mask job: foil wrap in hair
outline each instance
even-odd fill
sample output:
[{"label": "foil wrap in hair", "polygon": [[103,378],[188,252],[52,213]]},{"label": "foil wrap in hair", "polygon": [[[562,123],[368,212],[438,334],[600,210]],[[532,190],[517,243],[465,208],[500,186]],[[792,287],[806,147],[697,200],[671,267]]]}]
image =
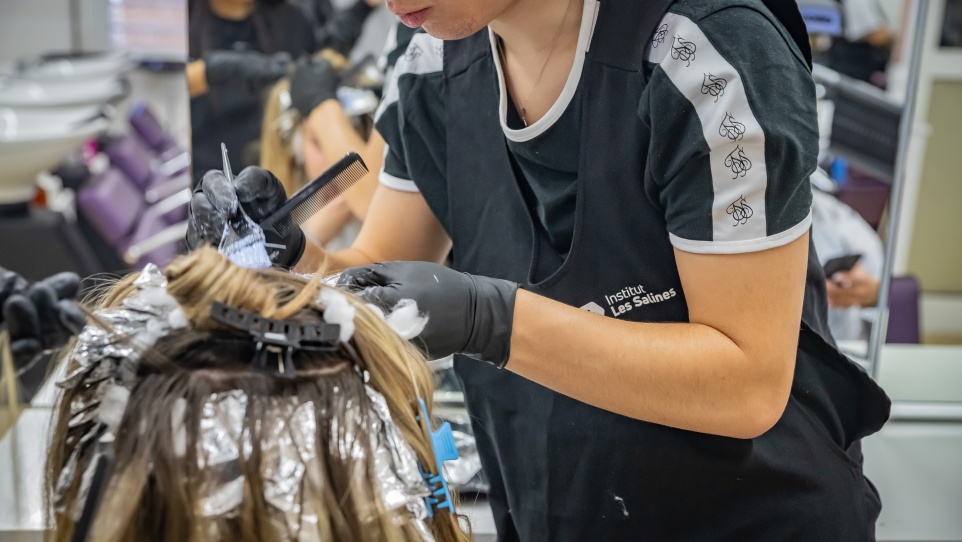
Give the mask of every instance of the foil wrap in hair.
[{"label": "foil wrap in hair", "polygon": [[260,470],[263,481],[265,500],[281,517],[279,522],[276,518],[273,524],[279,540],[295,540],[299,542],[323,542],[319,529],[318,511],[314,509],[315,499],[303,499],[305,484],[310,483],[316,487],[320,487],[322,474],[318,471],[316,410],[313,402],[299,403],[296,396],[280,399],[272,399],[268,411],[262,420],[261,437],[261,461]]},{"label": "foil wrap in hair", "polygon": [[226,392],[213,394],[203,406],[199,423],[196,447],[198,467],[203,474],[201,483],[198,516],[211,518],[236,516],[243,501],[245,479],[242,469],[241,455],[249,456],[249,435],[244,434],[244,421],[247,414],[248,396],[238,389]]},{"label": "foil wrap in hair", "polygon": [[480,472],[481,468],[480,458],[477,449],[475,437],[471,434],[455,430],[452,431],[459,457],[455,460],[446,461],[443,466],[443,470],[445,477],[449,483],[456,486],[460,486],[468,483]]},{"label": "foil wrap in hair", "polygon": [[[137,295],[124,300],[121,306],[97,311],[94,315],[107,329],[89,323],[80,333],[69,360],[73,370],[57,384],[60,388],[78,390],[69,407],[67,446],[73,447],[73,451],[59,475],[54,498],[55,509],[78,519],[85,505],[93,473],[105,446],[91,447],[97,441],[107,444],[113,443],[115,429],[123,417],[130,391],[136,383],[136,374],[141,353],[170,331],[187,326],[187,319],[174,298],[166,292],[167,280],[159,267],[149,263],[133,283],[138,291]],[[65,510],[67,494],[75,484],[78,464],[82,457],[87,463],[73,509]]]},{"label": "foil wrap in hair", "polygon": [[383,502],[386,508],[393,510],[403,507],[407,509],[412,524],[417,529],[423,540],[433,542],[434,538],[426,524],[428,514],[424,498],[430,495],[430,491],[424,483],[419,468],[416,454],[404,438],[392,418],[385,397],[369,386],[365,386],[366,393],[370,401],[375,415],[371,419],[370,435],[372,448],[374,453],[376,475]]}]

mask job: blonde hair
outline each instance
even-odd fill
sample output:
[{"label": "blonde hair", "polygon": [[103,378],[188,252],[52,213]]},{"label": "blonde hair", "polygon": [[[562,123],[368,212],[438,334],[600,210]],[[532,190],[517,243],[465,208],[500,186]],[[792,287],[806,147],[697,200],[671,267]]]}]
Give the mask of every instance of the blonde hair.
[{"label": "blonde hair", "polygon": [[[291,122],[290,130],[296,130],[301,124],[303,120],[297,111],[285,111],[282,105],[282,96],[290,91],[290,80],[285,78],[277,82],[270,90],[265,107],[262,124],[260,148],[261,156],[260,167],[272,172],[280,180],[288,195],[292,195],[309,181],[302,165],[298,163],[294,149],[294,138],[285,135],[281,125],[285,122]],[[342,72],[348,67],[348,60],[341,54],[329,49],[323,49],[314,57],[327,59],[337,71]],[[354,121],[355,128],[363,139],[367,139],[372,129],[371,121]]]},{"label": "blonde hair", "polygon": [[[306,474],[301,487],[302,508],[314,511],[320,540],[395,541],[422,540],[406,509],[388,510],[379,489],[370,439],[370,399],[365,393],[366,385],[383,396],[394,422],[426,472],[438,473],[426,424],[419,416],[418,398],[432,398],[432,377],[420,352],[392,331],[364,302],[345,293],[356,312],[354,337],[331,352],[296,352],[296,377],[285,378],[253,371],[250,367],[251,337],[220,324],[210,316],[211,304],[216,301],[268,317],[307,323],[320,321],[323,308],[316,304],[322,286],[317,278],[309,279],[278,270],[250,270],[234,265],[211,248],[204,248],[171,263],[165,271],[168,293],[176,299],[191,325],[171,333],[142,355],[136,381],[113,445],[116,458],[87,538],[101,542],[153,540],[163,541],[264,540],[285,539],[276,526],[285,519],[265,498],[261,448],[271,440],[262,433],[279,401],[311,402],[316,414],[316,457],[304,461]],[[244,428],[254,451],[238,459],[244,480],[243,503],[236,517],[207,517],[199,512],[204,478],[196,460],[200,413],[213,394],[240,390],[249,398]],[[86,428],[69,426],[72,404],[86,390],[67,389],[56,410],[58,414],[47,469],[47,503],[52,502],[60,474]],[[438,542],[467,541],[456,514],[440,508],[425,522]],[[171,413],[177,403],[185,404],[186,454],[179,457],[172,446]],[[99,308],[117,307],[137,292],[130,275],[101,296]],[[70,514],[52,511],[54,528],[48,540],[70,541],[75,525]],[[66,493],[66,511],[74,507],[81,480],[78,474]],[[337,453],[346,438],[361,450],[360,455]],[[92,458],[82,455],[74,472],[83,473]]]}]

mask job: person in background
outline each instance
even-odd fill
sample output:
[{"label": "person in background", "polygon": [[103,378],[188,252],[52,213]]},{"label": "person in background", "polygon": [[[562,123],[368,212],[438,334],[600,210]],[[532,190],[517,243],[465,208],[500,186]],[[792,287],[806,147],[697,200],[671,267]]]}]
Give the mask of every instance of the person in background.
[{"label": "person in background", "polygon": [[884,88],[884,73],[890,59],[893,40],[893,33],[878,0],[840,0],[843,17],[843,35],[833,39],[831,47],[818,62],[823,63],[829,68],[859,80],[871,83]]},{"label": "person in background", "polygon": [[[371,172],[339,198],[312,217],[303,227],[306,235],[314,242],[333,250],[348,247],[356,236],[361,222],[365,218],[378,184],[377,175],[383,165],[385,142],[378,132],[362,118],[349,118],[336,95],[341,73],[347,68],[347,59],[332,49],[324,49],[313,61],[300,63],[291,79],[280,81],[273,89],[267,103],[263,126],[261,167],[276,172],[282,178],[287,195],[291,195],[330,166],[339,157],[351,151],[359,152]],[[395,64],[405,51],[414,35],[424,31],[410,28],[397,22],[390,31],[378,66],[388,80]]]},{"label": "person in background", "polygon": [[298,8],[281,0],[196,0],[190,3],[189,55],[192,60],[187,67],[188,84],[191,103],[193,170],[195,184],[208,170],[222,168],[220,142],[228,146],[232,170],[240,171],[244,165],[256,164],[258,160],[244,160],[246,147],[259,139],[262,114],[261,92],[285,74],[293,59],[313,52],[315,48],[313,29]]},{"label": "person in background", "polygon": [[882,242],[875,230],[854,210],[833,196],[813,187],[812,220],[812,237],[821,265],[834,258],[856,254],[862,255],[857,263],[850,271],[841,271],[826,279],[829,325],[832,334],[836,340],[864,340],[868,338],[869,324],[865,316],[865,308],[874,307],[877,302],[883,258]]},{"label": "person in background", "polygon": [[300,62],[292,78],[279,81],[273,88],[266,104],[262,131],[261,166],[269,170],[282,172],[286,194],[291,195],[323,172],[342,156],[356,149],[371,172],[336,200],[317,213],[303,225],[304,232],[312,241],[328,246],[349,246],[357,232],[360,221],[365,218],[369,204],[377,187],[377,175],[383,159],[383,141],[372,129],[372,120],[368,117],[349,117],[336,95],[340,77],[347,65],[347,60],[332,50],[325,50],[315,60]]},{"label": "person in background", "polygon": [[348,8],[337,11],[330,0],[293,0],[295,4],[306,14],[312,24],[317,50],[330,49],[346,56],[350,53],[361,33],[366,19],[375,8],[382,4],[384,0],[358,0]]}]

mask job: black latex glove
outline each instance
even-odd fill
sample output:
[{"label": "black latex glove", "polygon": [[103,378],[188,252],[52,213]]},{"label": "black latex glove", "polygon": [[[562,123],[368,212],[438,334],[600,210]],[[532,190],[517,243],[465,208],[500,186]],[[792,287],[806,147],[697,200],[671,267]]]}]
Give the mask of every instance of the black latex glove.
[{"label": "black latex glove", "polygon": [[[29,285],[27,281],[15,272],[0,268],[0,309],[12,295],[23,293]],[[3,325],[2,313],[0,311],[0,325]]]},{"label": "black latex glove", "polygon": [[439,265],[422,262],[389,262],[348,269],[342,273],[337,285],[353,289],[363,289],[357,294],[389,311],[403,299],[412,299],[417,302],[419,310],[427,314],[428,322],[420,336],[430,357],[435,359],[459,353],[503,367],[509,359],[514,307],[518,285],[514,282],[458,272]]},{"label": "black latex glove", "polygon": [[[238,203],[252,220],[259,223],[269,216],[287,200],[285,189],[278,179],[270,172],[262,168],[248,167],[235,177],[232,185],[221,170],[210,170],[195,188],[189,210],[187,244],[191,251],[206,243],[218,248],[224,234],[225,224]],[[286,223],[286,236],[278,232],[283,221],[272,228],[264,230],[266,240],[271,261],[275,265],[289,269],[295,265],[302,256],[306,243],[304,233],[297,225]]]},{"label": "black latex glove", "polygon": [[215,50],[207,52],[203,56],[205,64],[205,73],[208,86],[213,87],[229,85],[244,85],[248,90],[258,91],[285,76],[292,61],[290,53],[282,52],[269,55],[254,51]]},{"label": "black latex glove", "polygon": [[339,82],[339,75],[327,59],[312,59],[308,58],[298,62],[296,71],[291,79],[290,93],[292,105],[299,111],[303,118],[308,117],[315,108],[323,102],[332,99],[337,99],[336,92]]},{"label": "black latex glove", "polygon": [[75,273],[60,273],[22,289],[3,300],[2,310],[3,320],[9,332],[14,363],[17,369],[27,364],[43,351],[64,346],[74,334],[79,334],[86,322],[85,315],[74,300],[79,292],[80,280]]}]

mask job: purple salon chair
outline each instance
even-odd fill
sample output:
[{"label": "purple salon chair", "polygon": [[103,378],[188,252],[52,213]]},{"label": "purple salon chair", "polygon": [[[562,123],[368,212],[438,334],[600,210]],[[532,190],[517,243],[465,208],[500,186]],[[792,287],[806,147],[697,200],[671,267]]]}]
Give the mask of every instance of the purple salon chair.
[{"label": "purple salon chair", "polygon": [[138,186],[125,175],[119,168],[111,167],[102,173],[93,177],[77,194],[77,208],[105,241],[121,253],[128,243],[130,237],[134,231],[145,206],[143,195]]},{"label": "purple salon chair", "polygon": [[[142,197],[147,204],[156,204],[190,187],[190,175],[186,170],[172,176],[168,175],[151,165],[151,151],[136,138],[126,134],[114,138],[105,145],[104,152],[109,157],[111,164],[125,173],[134,184],[142,193]],[[168,224],[173,224],[186,218],[185,209],[174,208],[169,211],[165,218]]]},{"label": "purple salon chair", "polygon": [[159,158],[169,158],[176,154],[183,152],[172,138],[165,131],[156,117],[144,102],[137,102],[131,109],[129,120],[131,126],[140,138]]},{"label": "purple salon chair", "polygon": [[866,222],[877,231],[886,208],[891,190],[891,185],[859,173],[851,173],[847,181],[838,188],[835,194],[838,199],[858,212]]},{"label": "purple salon chair", "polygon": [[919,282],[916,277],[909,275],[892,277],[889,302],[889,317],[886,342],[892,344],[919,344],[921,340],[920,309],[920,300],[921,290]]},{"label": "purple salon chair", "polygon": [[[190,192],[185,190],[157,204],[148,206],[138,188],[119,168],[112,167],[94,178],[78,193],[77,200],[78,209],[85,219],[114,250],[118,255],[126,256],[132,246],[139,245],[174,226],[186,231],[185,222]],[[172,260],[180,248],[176,242],[170,242],[139,252],[135,258],[124,258],[127,264],[139,268],[149,262],[164,265]],[[185,236],[181,232],[179,240]]]},{"label": "purple salon chair", "polygon": [[158,205],[146,209],[132,236],[124,254],[125,261],[135,269],[142,269],[147,263],[153,263],[162,267],[167,265],[179,254],[183,251],[183,241],[186,231],[186,220],[181,228],[185,231],[177,235],[176,240],[162,244],[151,246],[145,251],[131,251],[133,247],[144,246],[152,240],[172,230],[180,231],[181,226],[177,224],[171,226],[167,221],[162,210],[158,210]]}]

